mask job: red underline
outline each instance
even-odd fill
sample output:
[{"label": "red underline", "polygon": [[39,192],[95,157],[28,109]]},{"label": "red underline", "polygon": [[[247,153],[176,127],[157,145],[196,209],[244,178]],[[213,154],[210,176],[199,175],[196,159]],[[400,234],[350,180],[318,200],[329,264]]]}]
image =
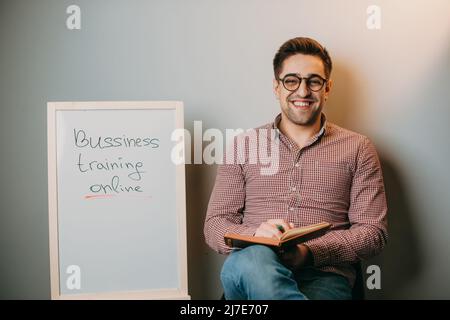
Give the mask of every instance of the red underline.
[{"label": "red underline", "polygon": [[88,200],[91,199],[107,198],[120,197],[139,198],[151,198],[151,196],[147,195],[124,195],[126,194],[118,195],[114,194],[108,195],[85,195],[84,198]]}]

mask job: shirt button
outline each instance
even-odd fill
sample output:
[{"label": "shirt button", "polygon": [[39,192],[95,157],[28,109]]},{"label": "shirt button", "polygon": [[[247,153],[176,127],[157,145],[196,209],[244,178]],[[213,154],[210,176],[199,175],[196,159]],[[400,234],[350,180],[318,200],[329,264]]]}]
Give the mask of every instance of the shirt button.
[{"label": "shirt button", "polygon": [[292,187],[291,189],[292,191],[296,191],[298,189],[296,187]]},{"label": "shirt button", "polygon": [[297,163],[296,162],[295,167],[300,167],[300,165],[301,164]]},{"label": "shirt button", "polygon": [[290,211],[294,211],[294,208],[292,207],[289,208]]}]

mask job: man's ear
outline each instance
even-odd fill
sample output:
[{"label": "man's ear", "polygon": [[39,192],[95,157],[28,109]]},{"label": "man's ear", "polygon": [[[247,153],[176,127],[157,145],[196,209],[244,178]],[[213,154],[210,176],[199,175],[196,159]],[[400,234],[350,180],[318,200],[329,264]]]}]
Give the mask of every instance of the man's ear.
[{"label": "man's ear", "polygon": [[275,79],[273,79],[273,91],[277,99],[279,100],[279,88],[280,82]]},{"label": "man's ear", "polygon": [[333,83],[331,79],[329,81],[328,79],[325,89],[325,98],[327,99],[329,94],[331,91],[331,90]]}]

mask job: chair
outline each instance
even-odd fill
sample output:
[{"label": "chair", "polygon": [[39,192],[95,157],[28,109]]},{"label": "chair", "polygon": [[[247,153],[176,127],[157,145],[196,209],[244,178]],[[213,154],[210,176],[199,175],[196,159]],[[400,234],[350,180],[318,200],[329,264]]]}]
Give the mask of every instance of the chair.
[{"label": "chair", "polygon": [[352,291],[352,299],[355,300],[364,300],[365,298],[365,286],[364,279],[362,271],[362,267],[361,262],[359,262],[352,264],[352,265],[356,272],[356,276],[354,285]]}]

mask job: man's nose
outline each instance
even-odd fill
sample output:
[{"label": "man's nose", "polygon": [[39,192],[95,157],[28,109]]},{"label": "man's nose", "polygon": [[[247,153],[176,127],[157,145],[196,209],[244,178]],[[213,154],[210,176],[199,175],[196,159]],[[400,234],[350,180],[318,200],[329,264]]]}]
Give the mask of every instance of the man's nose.
[{"label": "man's nose", "polygon": [[299,97],[305,97],[309,95],[310,91],[308,87],[305,79],[302,79],[301,83],[300,83],[299,87],[296,92],[301,96]]}]

